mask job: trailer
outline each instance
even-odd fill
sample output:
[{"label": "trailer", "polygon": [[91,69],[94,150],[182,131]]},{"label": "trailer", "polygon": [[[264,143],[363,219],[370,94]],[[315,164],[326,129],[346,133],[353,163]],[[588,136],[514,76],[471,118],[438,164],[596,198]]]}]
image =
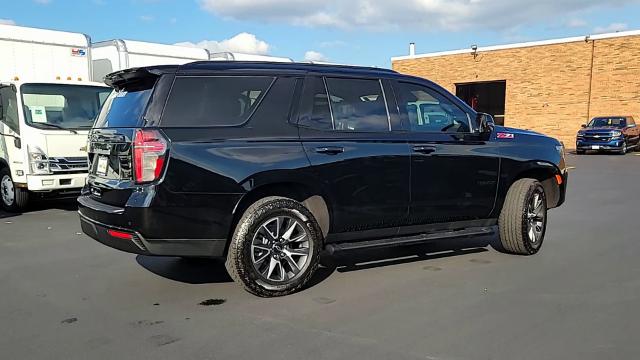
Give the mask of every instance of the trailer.
[{"label": "trailer", "polygon": [[86,182],[88,167],[86,147],[88,132],[104,101],[112,91],[109,87],[90,81],[92,72],[90,38],[84,34],[6,25],[0,25],[0,203],[7,211],[19,211],[26,207],[32,197],[71,196],[78,194]]},{"label": "trailer", "polygon": [[92,43],[91,48],[93,63],[93,79],[100,81],[109,73],[130,68],[158,65],[179,65],[195,61],[204,61],[209,60],[209,51],[202,48],[191,47],[118,39],[111,40]]}]

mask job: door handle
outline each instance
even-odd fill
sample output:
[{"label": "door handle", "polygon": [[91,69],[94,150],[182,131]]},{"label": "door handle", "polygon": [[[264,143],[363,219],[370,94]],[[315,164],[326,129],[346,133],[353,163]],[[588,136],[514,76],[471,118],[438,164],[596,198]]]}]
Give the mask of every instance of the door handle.
[{"label": "door handle", "polygon": [[314,149],[317,153],[331,155],[336,155],[344,152],[344,147],[334,146],[328,146],[324,147],[319,147]]},{"label": "door handle", "polygon": [[425,145],[415,145],[417,146],[413,146],[413,151],[417,153],[426,154],[430,154],[436,151],[436,147],[435,146]]}]

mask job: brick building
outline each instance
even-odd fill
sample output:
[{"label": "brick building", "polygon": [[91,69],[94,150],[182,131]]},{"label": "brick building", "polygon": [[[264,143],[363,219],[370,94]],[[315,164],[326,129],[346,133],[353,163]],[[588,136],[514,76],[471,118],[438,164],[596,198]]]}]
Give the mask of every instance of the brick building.
[{"label": "brick building", "polygon": [[623,32],[499,46],[396,57],[392,58],[392,68],[399,72],[427,78],[443,86],[481,111],[496,115],[497,122],[503,122],[507,126],[529,129],[553,136],[565,142],[568,148],[575,148],[575,135],[580,126],[595,116],[614,115],[631,115],[640,120],[640,31]]}]

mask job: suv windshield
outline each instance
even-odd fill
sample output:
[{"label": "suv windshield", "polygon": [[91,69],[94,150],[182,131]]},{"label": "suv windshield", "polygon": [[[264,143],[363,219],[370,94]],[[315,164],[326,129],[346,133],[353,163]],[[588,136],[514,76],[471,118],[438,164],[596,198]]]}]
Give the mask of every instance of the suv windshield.
[{"label": "suv windshield", "polygon": [[79,129],[91,127],[102,105],[110,93],[112,89],[107,87],[59,84],[25,84],[21,86],[24,116],[26,123],[31,126],[55,130],[56,128],[63,129]]},{"label": "suv windshield", "polygon": [[590,122],[589,127],[615,127],[622,128],[627,125],[626,118],[620,117],[603,117],[601,118],[595,118]]}]

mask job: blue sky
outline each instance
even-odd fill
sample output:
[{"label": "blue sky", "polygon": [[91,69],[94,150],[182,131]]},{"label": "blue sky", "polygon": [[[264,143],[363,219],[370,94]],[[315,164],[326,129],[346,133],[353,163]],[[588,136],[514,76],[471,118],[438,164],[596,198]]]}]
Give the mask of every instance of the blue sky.
[{"label": "blue sky", "polygon": [[537,0],[405,0],[401,1],[367,0],[342,1],[338,0],[308,1],[294,0],[44,0],[0,0],[0,22],[29,26],[87,33],[96,41],[118,38],[166,43],[188,42],[209,48],[214,51],[229,50],[272,54],[302,60],[306,58],[344,63],[390,67],[390,57],[408,54],[408,42],[416,42],[418,53],[460,49],[475,44],[482,46],[572,36],[611,31],[640,29],[640,0]]}]

